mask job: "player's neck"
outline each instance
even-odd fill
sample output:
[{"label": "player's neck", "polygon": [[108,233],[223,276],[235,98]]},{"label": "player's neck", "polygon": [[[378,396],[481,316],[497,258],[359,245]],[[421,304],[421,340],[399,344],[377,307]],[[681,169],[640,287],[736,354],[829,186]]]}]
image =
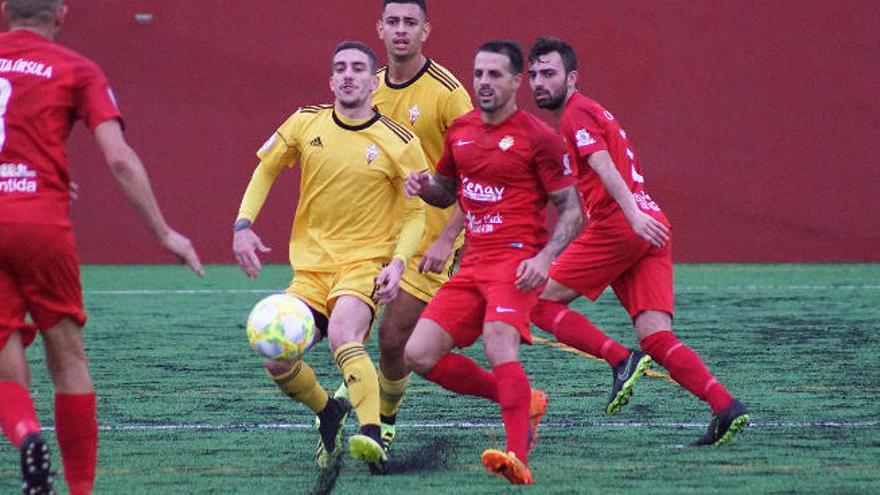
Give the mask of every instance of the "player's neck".
[{"label": "player's neck", "polygon": [[561,104],[556,108],[552,110],[552,114],[553,113],[557,120],[561,119],[562,114],[567,105],[571,98],[578,91],[575,89],[568,89],[566,96]]},{"label": "player's neck", "polygon": [[388,80],[393,84],[402,84],[411,80],[424,66],[428,59],[420,52],[419,53],[406,59],[396,59],[393,57],[389,57],[388,70]]},{"label": "player's neck", "polygon": [[342,116],[347,119],[355,121],[366,120],[370,118],[374,115],[374,111],[369,103],[366,105],[351,108],[342,106],[337,100],[334,105],[334,109],[337,114]]},{"label": "player's neck", "polygon": [[54,26],[38,25],[10,25],[10,31],[26,31],[34,33],[39,35],[50,40],[54,40],[57,32],[56,28]]},{"label": "player's neck", "polygon": [[515,113],[518,109],[515,99],[511,99],[508,103],[492,112],[481,111],[481,115],[483,123],[491,125],[498,125]]}]

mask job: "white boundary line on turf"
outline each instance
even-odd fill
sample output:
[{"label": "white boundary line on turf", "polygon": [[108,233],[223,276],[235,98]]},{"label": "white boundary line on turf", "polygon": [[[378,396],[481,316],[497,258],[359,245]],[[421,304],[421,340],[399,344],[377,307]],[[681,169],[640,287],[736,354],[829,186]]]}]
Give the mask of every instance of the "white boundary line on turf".
[{"label": "white boundary line on turf", "polygon": [[[302,423],[236,424],[222,424],[218,425],[208,424],[103,425],[98,428],[102,431],[214,431],[314,429],[314,422]],[[705,429],[706,423],[672,422],[586,422],[541,422],[541,428],[558,429],[585,427],[618,429],[665,428]],[[750,423],[751,428],[768,429],[778,428],[801,429],[810,428],[833,429],[867,429],[880,427],[880,422],[812,421],[767,421]],[[438,429],[469,429],[504,428],[501,422],[402,422],[397,425],[403,428]],[[54,426],[45,426],[43,430],[54,431]]]},{"label": "white boundary line on turf", "polygon": [[[282,292],[282,289],[128,289],[106,290],[96,289],[98,290],[84,290],[83,293],[87,295],[197,295],[222,294],[266,294]],[[721,291],[748,291],[773,290],[880,290],[880,285],[770,285],[766,286],[758,285],[746,285],[744,286],[686,286],[677,288],[675,292],[684,293]]]}]

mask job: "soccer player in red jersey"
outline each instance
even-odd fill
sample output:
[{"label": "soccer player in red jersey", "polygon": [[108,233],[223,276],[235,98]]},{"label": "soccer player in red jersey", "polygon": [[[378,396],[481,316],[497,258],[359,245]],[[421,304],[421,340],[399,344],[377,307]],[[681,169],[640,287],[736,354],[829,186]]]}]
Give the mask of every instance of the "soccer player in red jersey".
[{"label": "soccer player in red jersey", "polygon": [[[119,113],[103,73],[93,62],[54,42],[68,10],[61,0],[6,0],[0,9],[12,30],[0,34],[0,228],[0,424],[12,444],[20,449],[25,493],[49,493],[53,490],[48,448],[40,434],[40,426],[29,391],[30,377],[25,351],[39,329],[45,345],[47,365],[55,388],[55,426],[70,494],[91,494],[95,473],[98,435],[95,394],[83,345],[82,328],[85,323],[77,257],[69,217],[70,175],[63,144],[77,118],[90,128],[118,184],[164,247],[202,275],[201,263],[189,240],[170,228],[163,218],[140,160],[123,138]],[[26,313],[34,322],[26,324]]]},{"label": "soccer player in red jersey", "polygon": [[[480,109],[465,114],[450,126],[445,137],[445,150],[435,174],[413,173],[406,183],[407,194],[418,195],[434,206],[447,207],[457,199],[465,217],[467,249],[458,272],[442,286],[422,314],[404,351],[408,365],[420,375],[454,392],[484,397],[499,403],[507,437],[507,452],[488,449],[481,457],[486,468],[517,484],[532,484],[532,475],[527,464],[527,455],[534,442],[537,424],[546,408],[546,395],[532,389],[517,354],[521,340],[530,343],[529,315],[546,280],[551,262],[579,232],[583,221],[582,207],[560,136],[536,117],[518,109],[515,97],[525,62],[517,43],[500,39],[482,44],[475,57],[474,89]],[[454,347],[466,348],[482,335],[491,373],[466,356],[451,352]],[[545,225],[545,207],[549,198],[559,211],[559,220],[549,241]]]},{"label": "soccer player in red jersey", "polygon": [[[629,351],[599,330],[583,316],[566,306],[582,294],[593,301],[610,285],[633,321],[641,347],[648,356],[665,367],[679,384],[710,405],[714,416],[705,435],[699,438],[695,445],[719,445],[727,442],[750,421],[746,407],[732,396],[710,373],[698,355],[678,340],[671,327],[674,305],[670,223],[646,191],[639,161],[625,133],[614,116],[600,105],[577,91],[577,59],[570,45],[556,38],[539,38],[530,51],[528,76],[537,106],[553,111],[560,120],[560,128],[577,171],[579,187],[584,197],[589,221],[583,232],[554,262],[548,283],[532,315],[532,321],[541,328],[553,334],[562,342],[595,356],[603,357],[615,370],[614,387],[607,411],[611,414],[620,391],[630,387],[634,377],[642,373],[643,353]],[[630,392],[623,393],[623,403]]]}]

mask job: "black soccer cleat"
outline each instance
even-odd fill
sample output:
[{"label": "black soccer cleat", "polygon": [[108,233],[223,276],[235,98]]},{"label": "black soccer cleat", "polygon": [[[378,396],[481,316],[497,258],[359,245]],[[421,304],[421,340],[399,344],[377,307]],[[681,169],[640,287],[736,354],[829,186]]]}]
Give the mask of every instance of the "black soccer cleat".
[{"label": "black soccer cleat", "polygon": [[331,467],[335,462],[342,450],[342,442],[344,426],[346,420],[352,408],[350,402],[345,397],[331,397],[327,403],[330,408],[318,427],[319,435],[315,456],[318,467],[324,469]]},{"label": "black soccer cleat", "polygon": [[628,403],[633,391],[633,387],[638,380],[645,375],[650,368],[652,363],[651,357],[641,351],[631,350],[622,362],[612,369],[613,375],[612,389],[609,400],[605,409],[606,414],[611,415],[615,415]]},{"label": "black soccer cleat", "polygon": [[27,495],[54,495],[54,474],[50,470],[50,455],[48,446],[38,433],[32,433],[25,438],[20,449],[21,468],[23,481],[22,486],[22,494]]},{"label": "black soccer cleat", "polygon": [[698,446],[716,445],[717,446],[723,445],[731,441],[734,435],[740,431],[749,424],[751,419],[748,413],[747,407],[738,400],[734,400],[729,407],[717,415],[713,417],[709,424],[707,433],[700,437],[693,445]]}]

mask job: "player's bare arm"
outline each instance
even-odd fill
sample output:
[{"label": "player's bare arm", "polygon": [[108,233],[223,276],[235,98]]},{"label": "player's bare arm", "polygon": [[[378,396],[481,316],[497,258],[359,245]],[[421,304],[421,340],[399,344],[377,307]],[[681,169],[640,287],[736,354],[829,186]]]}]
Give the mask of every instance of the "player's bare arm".
[{"label": "player's bare arm", "polygon": [[405,183],[405,191],[408,197],[419,196],[427,203],[433,206],[441,208],[445,208],[453,204],[457,200],[456,191],[456,182],[453,178],[438,174],[432,174],[425,172],[413,172],[407,179]]},{"label": "player's bare arm", "polygon": [[669,240],[668,229],[665,225],[639,209],[632,194],[615,165],[611,156],[607,151],[603,150],[592,154],[588,158],[588,162],[593,170],[597,173],[606,189],[620,207],[636,234],[656,247],[661,247]]},{"label": "player's bare arm", "polygon": [[192,270],[200,276],[204,274],[204,270],[197,254],[189,239],[172,229],[166,222],[160,210],[152,190],[147,173],[139,157],[124,139],[120,123],[114,119],[99,124],[94,131],[95,138],[115,179],[129,202],[133,205],[164,248],[175,255]]},{"label": "player's bare arm", "polygon": [[452,253],[455,242],[464,226],[464,217],[458,205],[452,205],[453,210],[445,227],[434,243],[432,243],[422,256],[419,265],[419,271],[423,273],[426,272],[441,273],[445,267]]},{"label": "player's bare arm", "polygon": [[401,278],[405,268],[405,264],[401,258],[395,257],[380,272],[376,280],[376,290],[374,294],[374,301],[378,304],[384,305],[392,301],[397,295],[399,291]]},{"label": "player's bare arm", "polygon": [[559,213],[559,217],[550,240],[544,248],[534,257],[523,261],[518,268],[516,284],[517,288],[525,292],[535,289],[543,283],[548,277],[550,264],[580,232],[584,223],[583,211],[579,195],[576,186],[572,185],[562,189],[549,193],[550,198]]}]

